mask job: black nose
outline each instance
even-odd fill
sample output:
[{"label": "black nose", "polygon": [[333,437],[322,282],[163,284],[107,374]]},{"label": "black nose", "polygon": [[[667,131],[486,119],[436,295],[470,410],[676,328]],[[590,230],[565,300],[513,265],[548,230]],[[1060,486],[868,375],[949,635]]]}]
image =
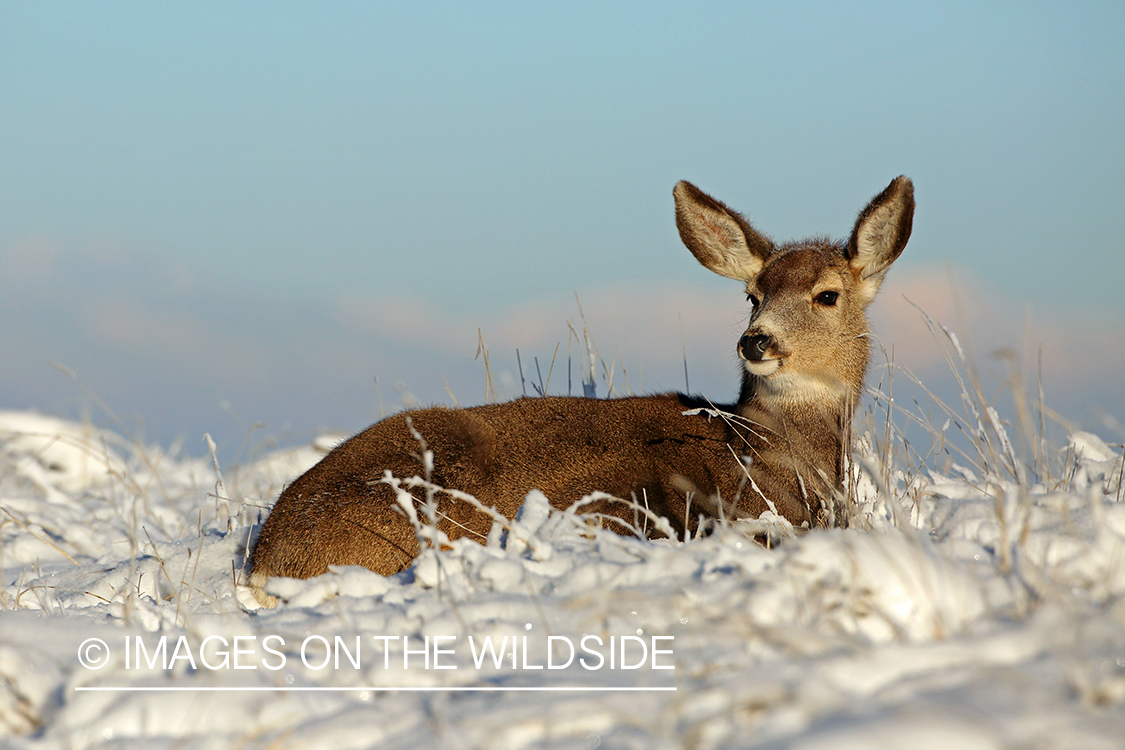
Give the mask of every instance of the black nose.
[{"label": "black nose", "polygon": [[740,339],[739,346],[743,357],[748,360],[755,361],[760,361],[763,357],[766,351],[772,342],[772,336],[760,334],[755,336],[745,335]]}]

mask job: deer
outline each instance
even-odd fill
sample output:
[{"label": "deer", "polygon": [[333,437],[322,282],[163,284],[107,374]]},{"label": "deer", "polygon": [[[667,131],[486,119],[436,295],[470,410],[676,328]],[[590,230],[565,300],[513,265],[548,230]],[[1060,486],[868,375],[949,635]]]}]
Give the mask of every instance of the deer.
[{"label": "deer", "polygon": [[842,241],[821,237],[778,244],[753,228],[743,216],[684,180],[674,186],[675,220],[683,244],[709,271],[742,282],[753,311],[735,349],[742,368],[737,402],[714,404],[704,398],[677,393],[607,398],[537,396],[465,408],[432,407],[400,412],[345,440],[284,489],[260,530],[250,558],[250,587],[262,604],[276,603],[263,589],[270,576],[308,578],[328,572],[329,565],[359,565],[386,576],[408,568],[421,550],[417,530],[390,485],[392,477],[418,476],[424,452],[429,451],[427,494],[412,489],[418,507],[431,501],[432,519],[450,540],[466,535],[484,540],[495,518],[446,488],[470,495],[513,520],[530,490],[540,490],[558,510],[585,498],[583,512],[593,514],[621,533],[636,531],[637,505],[668,522],[646,533],[690,538],[716,517],[755,519],[769,513],[786,519],[796,529],[846,525],[844,483],[851,428],[870,357],[868,309],[890,265],[898,258],[910,237],[915,206],[912,181],[900,175],[861,210],[849,237]]}]

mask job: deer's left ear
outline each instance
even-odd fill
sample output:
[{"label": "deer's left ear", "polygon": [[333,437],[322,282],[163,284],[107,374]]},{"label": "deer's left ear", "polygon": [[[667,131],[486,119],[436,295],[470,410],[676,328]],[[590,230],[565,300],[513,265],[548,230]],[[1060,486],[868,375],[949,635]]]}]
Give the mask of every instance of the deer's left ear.
[{"label": "deer's left ear", "polygon": [[895,179],[860,212],[845,252],[853,272],[869,296],[873,297],[889,267],[903,251],[911,234],[915,206],[912,181],[903,175]]}]

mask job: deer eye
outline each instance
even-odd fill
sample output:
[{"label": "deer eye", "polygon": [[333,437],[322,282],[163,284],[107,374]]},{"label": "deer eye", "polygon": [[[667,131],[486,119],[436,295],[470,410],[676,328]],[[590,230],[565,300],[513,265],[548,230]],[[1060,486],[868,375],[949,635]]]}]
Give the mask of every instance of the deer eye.
[{"label": "deer eye", "polygon": [[757,296],[747,293],[747,299],[755,309],[759,304],[759,300]]},{"label": "deer eye", "polygon": [[826,306],[833,306],[836,304],[839,294],[837,291],[824,291],[816,296],[815,301],[819,304]]}]

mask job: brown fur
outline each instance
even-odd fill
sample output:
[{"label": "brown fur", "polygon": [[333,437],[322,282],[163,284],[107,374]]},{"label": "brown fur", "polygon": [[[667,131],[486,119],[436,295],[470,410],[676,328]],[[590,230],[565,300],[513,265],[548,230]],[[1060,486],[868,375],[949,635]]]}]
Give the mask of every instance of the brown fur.
[{"label": "brown fur", "polygon": [[[668,520],[678,537],[697,530],[701,516],[725,515],[755,518],[771,508],[797,526],[838,523],[844,459],[852,414],[859,397],[868,357],[866,310],[885,271],[908,240],[914,207],[911,182],[900,176],[862,211],[847,244],[818,239],[778,247],[730,209],[686,182],[676,185],[676,220],[683,240],[700,262],[717,273],[746,282],[747,293],[759,300],[738,350],[745,364],[738,402],[721,406],[679,394],[611,399],[544,397],[465,409],[431,408],[395,414],[343,443],[284,490],[263,527],[253,552],[251,581],[260,599],[268,576],[310,577],[326,572],[329,565],[363,565],[383,575],[409,566],[419,551],[415,531],[382,478],[387,471],[398,478],[424,475],[418,433],[433,452],[433,483],[470,494],[512,519],[528,491],[538,488],[560,509],[597,490],[638,503]],[[438,492],[438,527],[452,538],[467,535],[483,540],[492,520],[463,501]],[[627,503],[604,500],[586,508],[635,525],[639,513]],[[756,335],[769,344],[760,354],[747,347]],[[726,413],[684,414],[699,407]]]}]

